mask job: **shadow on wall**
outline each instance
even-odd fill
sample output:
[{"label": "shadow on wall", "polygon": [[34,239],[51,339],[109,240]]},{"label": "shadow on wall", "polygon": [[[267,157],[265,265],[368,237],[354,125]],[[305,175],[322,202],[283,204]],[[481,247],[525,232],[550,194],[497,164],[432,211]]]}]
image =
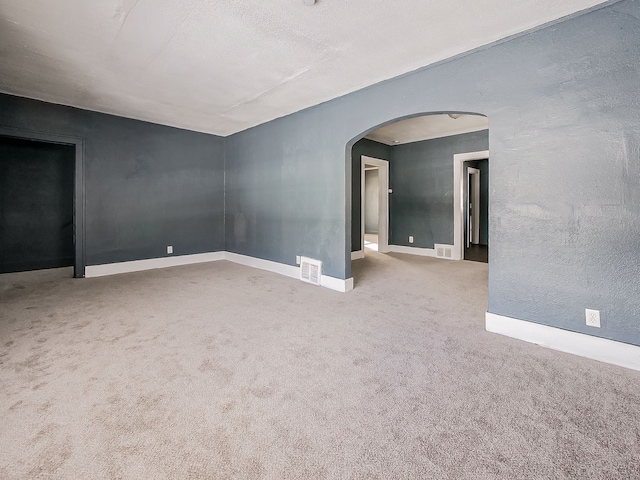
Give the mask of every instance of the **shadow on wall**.
[{"label": "shadow on wall", "polygon": [[[379,206],[381,215],[379,222],[386,220],[388,224],[388,244],[391,251],[395,247],[416,249],[415,253],[432,254],[436,244],[453,245],[456,219],[454,213],[454,155],[471,152],[486,152],[488,148],[488,117],[476,113],[454,112],[436,112],[391,121],[370,130],[357,137],[347,146],[348,156],[352,170],[351,186],[352,190],[351,215],[351,259],[363,257],[363,238],[366,202],[365,195],[366,188],[365,171],[369,171],[373,166],[368,164],[370,158],[387,161],[389,171],[389,194],[380,196],[380,202],[387,201],[388,219],[384,218],[384,205]],[[380,243],[383,252],[385,243],[381,238]]]}]

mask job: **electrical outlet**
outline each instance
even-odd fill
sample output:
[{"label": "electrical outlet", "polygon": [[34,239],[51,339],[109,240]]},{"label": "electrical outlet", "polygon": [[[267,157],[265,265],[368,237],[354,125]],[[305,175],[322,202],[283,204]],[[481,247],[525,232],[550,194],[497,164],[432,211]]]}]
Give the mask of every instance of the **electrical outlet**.
[{"label": "electrical outlet", "polygon": [[411,244],[415,243],[414,242],[414,238],[413,236],[409,236],[408,241]]},{"label": "electrical outlet", "polygon": [[300,265],[301,261],[301,256],[297,255],[299,256],[296,256],[296,264]]},{"label": "electrical outlet", "polygon": [[599,328],[601,327],[600,318],[600,310],[585,309],[586,323],[587,327],[588,326]]},{"label": "electrical outlet", "polygon": [[171,246],[167,246],[167,254],[172,254],[173,252],[173,247]]}]

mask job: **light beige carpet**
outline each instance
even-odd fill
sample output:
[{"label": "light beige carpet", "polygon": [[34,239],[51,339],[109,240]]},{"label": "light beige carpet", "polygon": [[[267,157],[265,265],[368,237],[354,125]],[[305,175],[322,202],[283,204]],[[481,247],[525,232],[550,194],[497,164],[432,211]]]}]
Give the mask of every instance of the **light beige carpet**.
[{"label": "light beige carpet", "polygon": [[640,478],[640,374],[492,334],[484,331],[487,290],[487,268],[484,264],[369,253],[366,259],[354,262],[355,290],[345,295],[258,270],[222,262],[75,281],[65,269],[0,276],[0,478],[124,478],[345,479]]}]

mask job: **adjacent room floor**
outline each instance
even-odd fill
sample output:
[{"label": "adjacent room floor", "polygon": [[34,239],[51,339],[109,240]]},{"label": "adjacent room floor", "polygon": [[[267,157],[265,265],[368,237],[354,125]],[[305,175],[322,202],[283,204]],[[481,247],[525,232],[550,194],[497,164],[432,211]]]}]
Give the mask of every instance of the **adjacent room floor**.
[{"label": "adjacent room floor", "polygon": [[464,259],[470,261],[474,261],[479,262],[488,263],[488,245],[476,245],[472,244],[465,248],[464,253]]},{"label": "adjacent room floor", "polygon": [[352,263],[357,288],[346,295],[226,261],[83,280],[72,280],[67,270],[0,275],[0,478],[236,478],[240,479],[429,478],[638,478],[640,474],[640,373],[557,352],[484,331],[487,291],[487,264],[368,252],[366,258]]},{"label": "adjacent room floor", "polygon": [[377,252],[378,250],[378,238],[379,240],[378,234],[366,233],[365,232],[364,239],[365,256],[368,251],[373,251]]}]

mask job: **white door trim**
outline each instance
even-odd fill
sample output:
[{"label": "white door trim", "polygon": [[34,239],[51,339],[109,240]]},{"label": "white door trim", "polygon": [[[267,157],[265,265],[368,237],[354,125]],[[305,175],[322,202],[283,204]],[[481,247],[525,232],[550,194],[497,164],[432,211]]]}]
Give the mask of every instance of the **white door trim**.
[{"label": "white door trim", "polygon": [[375,158],[362,155],[361,158],[361,247],[364,255],[365,213],[365,164],[371,165],[378,167],[379,189],[379,211],[378,234],[378,251],[384,253],[389,252],[388,239],[389,211],[389,161]]},{"label": "white door trim", "polygon": [[489,150],[481,151],[457,154],[453,155],[454,171],[454,233],[453,260],[460,260],[464,258],[464,238],[463,240],[465,211],[464,200],[464,188],[463,163],[467,161],[489,159]]}]

